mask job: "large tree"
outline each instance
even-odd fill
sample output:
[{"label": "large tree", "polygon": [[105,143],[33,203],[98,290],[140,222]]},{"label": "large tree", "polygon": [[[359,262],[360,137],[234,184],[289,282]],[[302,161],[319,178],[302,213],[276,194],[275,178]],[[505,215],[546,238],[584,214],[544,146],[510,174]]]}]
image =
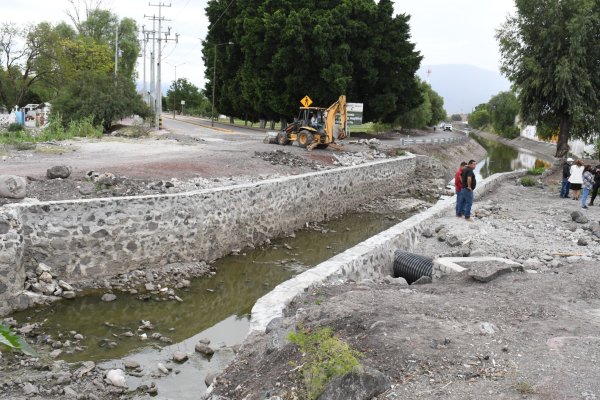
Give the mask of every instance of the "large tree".
[{"label": "large tree", "polygon": [[596,0],[516,0],[517,14],[509,17],[497,34],[502,55],[502,70],[512,82],[518,96],[521,114],[525,122],[537,124],[549,128],[560,128],[556,156],[565,157],[569,151],[568,141],[572,135],[586,139],[597,132],[600,124],[599,112],[600,106],[600,74],[597,69],[600,64],[600,2]]},{"label": "large tree", "polygon": [[[210,111],[210,104],[208,100],[199,90],[196,86],[191,83],[185,78],[180,78],[173,82],[167,92],[163,102],[164,110],[171,109],[174,109],[180,113],[183,109],[190,113],[198,113],[206,116]],[[181,100],[185,101],[184,109],[181,104]]]},{"label": "large tree", "polygon": [[207,81],[206,94],[210,96],[214,88],[217,107],[219,111],[241,117],[276,119],[290,117],[297,113],[300,99],[309,94],[316,106],[327,106],[336,100],[340,94],[346,94],[349,101],[365,103],[365,119],[392,122],[401,114],[418,105],[423,100],[415,77],[421,58],[410,41],[409,17],[403,14],[394,16],[392,1],[356,0],[308,0],[301,2],[286,0],[271,1],[239,0],[233,3],[226,0],[210,0],[206,9],[210,24],[203,51]]}]

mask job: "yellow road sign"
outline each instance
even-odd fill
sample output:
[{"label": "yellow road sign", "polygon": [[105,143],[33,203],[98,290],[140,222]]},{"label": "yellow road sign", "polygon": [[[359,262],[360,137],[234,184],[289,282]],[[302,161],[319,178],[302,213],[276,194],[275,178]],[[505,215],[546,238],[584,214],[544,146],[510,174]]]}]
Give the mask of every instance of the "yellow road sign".
[{"label": "yellow road sign", "polygon": [[309,107],[313,102],[307,94],[300,102],[305,107]]}]

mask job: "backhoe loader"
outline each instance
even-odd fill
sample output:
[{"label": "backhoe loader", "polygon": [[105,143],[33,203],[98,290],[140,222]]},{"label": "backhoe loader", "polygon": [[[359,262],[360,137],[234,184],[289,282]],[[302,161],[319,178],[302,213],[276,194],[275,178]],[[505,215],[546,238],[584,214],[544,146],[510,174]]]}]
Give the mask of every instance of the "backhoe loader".
[{"label": "backhoe loader", "polygon": [[[324,148],[335,143],[337,139],[343,139],[347,136],[346,131],[346,95],[341,95],[337,101],[328,108],[310,107],[300,107],[299,117],[291,124],[277,134],[276,141],[281,145],[286,145],[291,142],[296,141],[299,146],[311,150],[316,147]],[[340,112],[340,126],[336,125],[336,113]]]}]

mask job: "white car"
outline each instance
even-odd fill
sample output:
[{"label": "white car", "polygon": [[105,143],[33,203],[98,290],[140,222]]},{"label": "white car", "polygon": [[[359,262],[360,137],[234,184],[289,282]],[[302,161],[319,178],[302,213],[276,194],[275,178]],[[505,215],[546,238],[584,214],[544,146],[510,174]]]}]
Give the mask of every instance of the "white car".
[{"label": "white car", "polygon": [[453,128],[451,124],[445,124],[443,128],[444,131],[453,131]]}]

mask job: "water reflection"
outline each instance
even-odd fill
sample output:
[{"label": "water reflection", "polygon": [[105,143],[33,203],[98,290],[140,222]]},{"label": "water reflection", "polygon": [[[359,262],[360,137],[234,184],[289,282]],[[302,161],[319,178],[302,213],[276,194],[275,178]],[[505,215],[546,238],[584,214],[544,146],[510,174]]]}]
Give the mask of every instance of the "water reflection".
[{"label": "water reflection", "polygon": [[486,178],[496,173],[507,172],[522,169],[538,168],[539,167],[549,168],[551,165],[550,163],[538,158],[531,153],[513,148],[498,142],[486,139],[474,134],[470,134],[471,137],[487,150],[487,155],[485,159],[479,161],[475,171],[478,179]]}]

